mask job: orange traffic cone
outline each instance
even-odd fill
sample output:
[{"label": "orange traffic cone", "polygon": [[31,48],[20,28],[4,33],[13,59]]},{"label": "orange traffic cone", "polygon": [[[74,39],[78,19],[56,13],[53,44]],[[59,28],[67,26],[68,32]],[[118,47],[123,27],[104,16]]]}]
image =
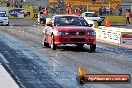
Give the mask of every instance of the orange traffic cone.
[{"label": "orange traffic cone", "polygon": [[110,20],[107,16],[106,21],[105,27],[110,27]]}]

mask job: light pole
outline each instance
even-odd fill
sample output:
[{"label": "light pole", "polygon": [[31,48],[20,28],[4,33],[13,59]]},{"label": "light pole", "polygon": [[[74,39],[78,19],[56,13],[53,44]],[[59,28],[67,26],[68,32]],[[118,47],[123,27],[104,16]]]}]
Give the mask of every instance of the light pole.
[{"label": "light pole", "polygon": [[33,7],[34,5],[34,0],[33,1]]},{"label": "light pole", "polygon": [[87,12],[88,10],[88,3],[87,5]]},{"label": "light pole", "polygon": [[44,0],[43,1],[43,8],[44,6]]},{"label": "light pole", "polygon": [[111,8],[111,3],[109,1],[109,14],[110,16]]}]

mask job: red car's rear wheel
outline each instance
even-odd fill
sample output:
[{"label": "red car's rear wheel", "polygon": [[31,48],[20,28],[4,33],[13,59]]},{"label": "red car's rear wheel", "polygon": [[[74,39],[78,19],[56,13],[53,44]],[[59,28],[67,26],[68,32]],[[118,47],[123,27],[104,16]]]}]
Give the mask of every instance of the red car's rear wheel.
[{"label": "red car's rear wheel", "polygon": [[44,34],[43,45],[43,47],[49,47],[49,42],[48,44],[45,36]]},{"label": "red car's rear wheel", "polygon": [[52,50],[56,50],[57,45],[55,44],[54,43],[54,35],[52,35],[51,40],[51,45],[50,45]]}]

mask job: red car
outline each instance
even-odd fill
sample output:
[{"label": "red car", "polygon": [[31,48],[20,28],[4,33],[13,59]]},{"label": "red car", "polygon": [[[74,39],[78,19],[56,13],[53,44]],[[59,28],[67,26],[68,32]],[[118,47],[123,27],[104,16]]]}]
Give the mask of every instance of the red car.
[{"label": "red car", "polygon": [[49,46],[50,44],[51,48],[51,49],[55,50],[57,46],[57,45],[64,44],[64,45],[67,44],[73,44],[77,45],[77,47],[81,48],[85,45],[84,44],[90,45],[90,49],[91,51],[95,51],[96,47],[96,36],[94,31],[93,28],[89,27],[89,25],[83,17],[77,16],[61,15],[57,15],[52,18],[51,19],[49,23],[48,22],[44,28],[43,33],[44,36],[43,37],[44,42],[43,40],[43,46]]}]

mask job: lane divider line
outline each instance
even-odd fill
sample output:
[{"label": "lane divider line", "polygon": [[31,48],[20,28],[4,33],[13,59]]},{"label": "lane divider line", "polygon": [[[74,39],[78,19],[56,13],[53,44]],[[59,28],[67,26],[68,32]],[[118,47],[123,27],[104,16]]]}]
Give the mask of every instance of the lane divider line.
[{"label": "lane divider line", "polygon": [[[4,56],[0,53],[0,58],[2,58],[2,63],[0,63],[6,70],[14,80],[14,81],[18,84],[19,88],[25,88],[25,87],[21,82],[18,77],[17,77],[13,71],[12,69],[11,71],[11,69],[8,64],[9,64],[9,63]],[[1,61],[1,60],[0,59],[0,61]]]},{"label": "lane divider line", "polygon": [[0,54],[1,59],[2,57],[2,61],[4,61],[4,63],[8,64],[9,63],[1,53]]}]

